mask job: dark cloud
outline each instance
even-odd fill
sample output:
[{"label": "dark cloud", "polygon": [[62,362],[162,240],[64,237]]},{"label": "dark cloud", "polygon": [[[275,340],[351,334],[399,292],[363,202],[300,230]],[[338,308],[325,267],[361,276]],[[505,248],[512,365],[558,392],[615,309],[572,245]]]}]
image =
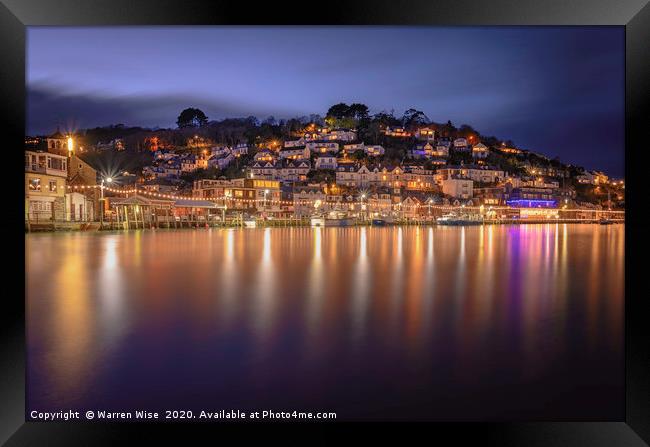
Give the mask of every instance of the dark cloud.
[{"label": "dark cloud", "polygon": [[175,121],[181,110],[187,107],[197,107],[203,110],[210,119],[222,119],[228,117],[242,117],[253,115],[263,118],[272,115],[277,117],[297,115],[295,111],[288,111],[281,108],[271,109],[244,104],[233,104],[225,101],[221,102],[188,96],[154,96],[124,95],[117,97],[108,97],[89,94],[58,94],[54,89],[41,86],[29,86],[28,91],[28,102],[27,132],[31,134],[47,134],[59,125],[63,129],[80,129],[115,124],[122,124],[146,127],[175,127]]}]

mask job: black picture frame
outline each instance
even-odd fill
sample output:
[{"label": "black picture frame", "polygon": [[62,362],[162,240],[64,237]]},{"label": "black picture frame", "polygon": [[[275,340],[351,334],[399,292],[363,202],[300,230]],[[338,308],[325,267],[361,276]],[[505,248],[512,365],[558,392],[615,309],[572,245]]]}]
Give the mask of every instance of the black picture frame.
[{"label": "black picture frame", "polygon": [[[264,3],[152,0],[141,1],[125,0],[3,0],[0,4],[0,109],[3,113],[4,153],[10,155],[9,178],[21,176],[19,166],[25,131],[25,59],[26,26],[183,25],[433,25],[459,26],[480,25],[599,25],[624,26],[626,35],[626,221],[625,360],[626,376],[625,419],[620,421],[584,422],[375,424],[364,424],[375,436],[402,441],[414,432],[432,441],[452,437],[456,446],[471,443],[505,446],[525,445],[530,446],[640,446],[650,442],[650,327],[643,302],[647,294],[641,276],[646,238],[642,229],[643,161],[650,110],[647,103],[650,90],[650,7],[645,0],[517,0],[470,1],[466,0],[412,1],[408,4],[387,0],[330,1],[326,4]],[[5,288],[1,324],[0,441],[10,445],[64,445],[151,441],[148,436],[161,435],[170,440],[177,433],[180,424],[25,423],[25,323],[24,280],[24,240],[19,237],[22,223],[16,218],[24,207],[24,198],[18,196],[17,178],[6,185],[12,209],[1,222],[6,235],[4,258],[5,286],[18,284],[11,293]],[[219,432],[260,433],[254,426],[235,424],[193,424],[179,436]],[[334,428],[338,435],[349,433],[350,423],[331,423],[308,426],[320,435],[302,439],[310,443],[328,439],[324,429]],[[273,433],[288,432],[296,435],[296,423],[265,426]]]}]

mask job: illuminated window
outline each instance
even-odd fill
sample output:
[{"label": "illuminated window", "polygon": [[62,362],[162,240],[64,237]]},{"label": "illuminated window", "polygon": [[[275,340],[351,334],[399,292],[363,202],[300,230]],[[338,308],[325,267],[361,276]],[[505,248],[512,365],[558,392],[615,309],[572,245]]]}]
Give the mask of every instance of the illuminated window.
[{"label": "illuminated window", "polygon": [[57,184],[56,180],[53,180],[49,181],[49,191],[52,192],[56,192],[57,190]]},{"label": "illuminated window", "polygon": [[29,190],[34,191],[41,191],[41,183],[40,178],[31,178],[29,182]]}]

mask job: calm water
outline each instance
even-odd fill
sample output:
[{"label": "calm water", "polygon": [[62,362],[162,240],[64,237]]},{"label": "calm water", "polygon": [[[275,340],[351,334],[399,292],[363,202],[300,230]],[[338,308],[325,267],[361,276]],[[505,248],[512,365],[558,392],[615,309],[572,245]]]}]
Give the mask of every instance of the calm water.
[{"label": "calm water", "polygon": [[26,236],[28,359],[28,410],[88,409],[301,410],[338,412],[338,419],[553,419],[623,419],[624,225],[549,225],[428,228],[336,228],[165,230],[111,234],[30,234]]}]

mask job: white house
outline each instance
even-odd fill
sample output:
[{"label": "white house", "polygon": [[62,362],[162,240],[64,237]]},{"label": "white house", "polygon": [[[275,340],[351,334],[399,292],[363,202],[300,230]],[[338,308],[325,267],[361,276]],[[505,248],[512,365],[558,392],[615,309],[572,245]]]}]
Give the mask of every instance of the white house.
[{"label": "white house", "polygon": [[284,147],[287,148],[292,148],[302,146],[306,145],[305,144],[305,138],[301,138],[297,140],[288,140],[284,142]]},{"label": "white house", "polygon": [[371,145],[365,147],[365,151],[368,156],[383,156],[385,152],[385,149],[380,145]]},{"label": "white house", "polygon": [[410,157],[418,159],[423,158],[427,158],[431,156],[433,149],[432,143],[427,142],[425,143],[418,143],[412,148],[410,152]]},{"label": "white house", "polygon": [[474,158],[479,159],[486,159],[489,153],[487,146],[481,143],[478,143],[472,146],[472,154]]},{"label": "white house", "polygon": [[238,155],[244,155],[248,154],[248,144],[244,143],[240,143],[238,144],[232,148],[232,152],[237,156]]},{"label": "white house", "polygon": [[353,141],[357,139],[357,135],[356,131],[345,129],[336,129],[320,136],[323,140],[334,141]]},{"label": "white house", "polygon": [[210,152],[212,156],[221,157],[231,152],[230,148],[226,146],[218,146],[211,148]]},{"label": "white house", "polygon": [[315,212],[320,211],[321,206],[326,200],[326,195],[321,188],[313,186],[305,186],[293,190],[293,202],[294,212],[297,217],[309,216]]},{"label": "white house", "polygon": [[606,184],[608,181],[608,177],[604,173],[596,171],[587,171],[576,177],[579,183],[596,185],[601,184]]},{"label": "white house", "polygon": [[431,156],[433,157],[444,158],[449,157],[449,145],[447,144],[437,144],[433,150],[431,152]]},{"label": "white house", "polygon": [[441,187],[444,194],[455,198],[468,199],[472,198],[473,194],[473,181],[469,179],[457,178],[449,178],[442,181]]},{"label": "white house", "polygon": [[73,192],[71,193],[66,193],[66,207],[67,209],[65,215],[68,221],[94,221],[94,201],[85,195],[78,192]]},{"label": "white house", "polygon": [[216,167],[220,169],[223,169],[229,165],[235,158],[234,154],[231,151],[226,154],[218,157],[217,156],[213,156],[208,159],[208,167]]},{"label": "white house", "polygon": [[167,163],[161,167],[162,169],[163,176],[169,178],[175,178],[179,177],[182,171],[179,163]]},{"label": "white house", "polygon": [[406,129],[399,127],[390,128],[392,127],[385,127],[387,128],[383,130],[383,132],[386,136],[397,137],[410,137],[411,133],[406,130]]},{"label": "white house", "polygon": [[202,156],[190,155],[181,159],[181,172],[191,172],[197,169],[204,169],[208,167],[208,159]]},{"label": "white house", "polygon": [[294,147],[285,147],[279,151],[279,155],[280,159],[290,159],[294,160],[299,159],[309,159],[310,155],[310,149],[304,146],[298,146]]},{"label": "white house", "polygon": [[273,152],[268,149],[263,149],[259,151],[254,155],[254,161],[259,162],[271,162],[276,160],[276,156],[274,152]]},{"label": "white house", "polygon": [[466,138],[458,138],[454,140],[453,145],[455,150],[458,151],[469,151],[470,149]]},{"label": "white house", "polygon": [[333,155],[329,154],[317,154],[315,158],[315,169],[337,169],[337,157]]},{"label": "white house", "polygon": [[424,127],[422,128],[417,129],[414,135],[417,139],[421,140],[432,141],[435,139],[435,132],[432,128]]},{"label": "white house", "polygon": [[339,149],[339,144],[335,142],[321,141],[314,141],[312,142],[308,142],[305,146],[311,151],[315,153],[328,153],[326,152],[334,153],[338,153]]},{"label": "white house", "polygon": [[292,182],[305,181],[308,173],[311,169],[311,163],[307,160],[293,160],[286,159],[276,162],[256,162],[252,165],[251,170],[252,175],[257,178],[272,180],[277,180],[283,182]]},{"label": "white house", "polygon": [[351,144],[347,144],[343,145],[343,151],[348,154],[354,153],[355,152],[359,150],[365,150],[365,146],[363,142],[359,143]]},{"label": "white house", "polygon": [[477,182],[490,183],[494,183],[504,179],[505,175],[504,171],[499,169],[486,166],[474,165],[468,165],[464,166],[446,166],[448,167],[438,169],[438,173],[442,179],[446,179],[454,177],[470,179]]}]

